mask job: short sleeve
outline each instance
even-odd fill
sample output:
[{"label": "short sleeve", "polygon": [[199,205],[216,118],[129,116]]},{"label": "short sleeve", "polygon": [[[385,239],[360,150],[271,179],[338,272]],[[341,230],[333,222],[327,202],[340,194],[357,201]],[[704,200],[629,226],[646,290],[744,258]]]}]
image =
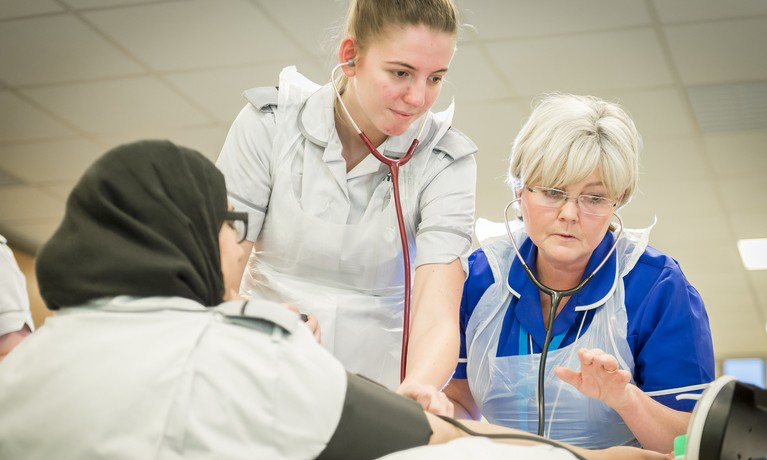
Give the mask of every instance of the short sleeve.
[{"label": "short sleeve", "polygon": [[261,111],[248,103],[240,112],[231,126],[216,165],[225,175],[229,199],[236,211],[247,212],[249,216],[247,240],[255,241],[262,227],[269,201],[271,190],[272,147],[275,130],[275,117],[271,110]]},{"label": "short sleeve", "polygon": [[458,364],[452,378],[461,379],[467,379],[467,360],[466,329],[468,322],[475,307],[485,292],[494,282],[494,277],[486,256],[483,251],[480,249],[470,255],[468,259],[469,274],[465,282],[461,302],[459,309],[459,325],[460,343]]},{"label": "short sleeve", "polygon": [[626,278],[626,306],[637,305],[637,309],[629,308],[629,342],[635,358],[634,378],[638,386],[649,395],[663,404],[677,410],[689,411],[694,407],[695,400],[677,400],[675,396],[685,393],[699,393],[704,385],[710,383],[714,377],[714,362],[712,338],[707,314],[699,293],[691,286],[674,260],[664,256],[665,262],[662,267],[637,267]]},{"label": "short sleeve", "polygon": [[437,174],[421,193],[420,202],[420,221],[416,237],[416,266],[432,263],[449,263],[458,258],[461,262],[464,273],[468,275],[467,260],[471,247],[471,236],[474,220],[476,177],[476,163],[474,155],[467,155],[456,160]]}]

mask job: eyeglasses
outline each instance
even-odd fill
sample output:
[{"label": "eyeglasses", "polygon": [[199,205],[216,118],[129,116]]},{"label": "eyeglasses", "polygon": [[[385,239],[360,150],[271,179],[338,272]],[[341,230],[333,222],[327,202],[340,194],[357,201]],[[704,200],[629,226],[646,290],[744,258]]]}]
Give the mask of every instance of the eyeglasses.
[{"label": "eyeglasses", "polygon": [[597,216],[605,216],[611,213],[617,204],[617,201],[608,198],[597,196],[584,194],[574,197],[559,189],[536,186],[532,187],[526,186],[527,191],[534,193],[533,198],[535,203],[545,207],[554,208],[561,208],[569,199],[575,199],[579,209],[586,214]]},{"label": "eyeglasses", "polygon": [[225,215],[225,221],[230,227],[236,231],[238,240],[238,243],[244,241],[247,235],[248,221],[248,213],[244,212],[238,212],[228,211]]}]

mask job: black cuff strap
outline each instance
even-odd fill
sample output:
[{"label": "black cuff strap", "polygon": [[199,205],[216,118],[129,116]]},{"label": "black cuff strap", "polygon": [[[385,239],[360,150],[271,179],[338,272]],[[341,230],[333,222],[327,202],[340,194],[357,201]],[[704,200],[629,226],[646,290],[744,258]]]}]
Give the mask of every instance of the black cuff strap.
[{"label": "black cuff strap", "polygon": [[380,385],[363,377],[347,373],[347,390],[340,420],[333,435],[325,449],[317,458],[318,460],[337,459],[374,459],[394,452],[428,444],[432,431],[423,409],[418,403],[400,396]]}]

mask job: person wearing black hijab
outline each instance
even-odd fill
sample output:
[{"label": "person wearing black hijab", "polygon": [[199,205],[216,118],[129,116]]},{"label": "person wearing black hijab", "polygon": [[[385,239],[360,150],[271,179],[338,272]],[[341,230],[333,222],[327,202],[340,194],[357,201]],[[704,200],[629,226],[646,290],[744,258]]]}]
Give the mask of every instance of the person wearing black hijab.
[{"label": "person wearing black hijab", "polygon": [[219,257],[218,235],[227,211],[224,177],[200,154],[168,142],[145,141],[116,147],[93,164],[74,188],[67,202],[66,214],[60,227],[40,251],[37,258],[37,275],[42,295],[50,310],[79,305],[98,298],[119,295],[146,297],[161,295],[184,297],[209,307],[221,303],[224,295]]},{"label": "person wearing black hijab", "polygon": [[[144,141],[116,147],[94,163],[70,192],[62,225],[38,253],[37,264],[38,285],[46,305],[57,312],[0,364],[0,459],[213,459],[366,459],[429,443],[444,442],[462,435],[452,424],[423,412],[420,405],[359,377],[347,374],[340,363],[321,347],[293,311],[268,301],[235,299],[244,252],[238,244],[246,232],[242,215],[228,211],[224,178],[214,165],[197,152],[163,141]],[[484,426],[488,429],[508,433],[513,430]]]}]

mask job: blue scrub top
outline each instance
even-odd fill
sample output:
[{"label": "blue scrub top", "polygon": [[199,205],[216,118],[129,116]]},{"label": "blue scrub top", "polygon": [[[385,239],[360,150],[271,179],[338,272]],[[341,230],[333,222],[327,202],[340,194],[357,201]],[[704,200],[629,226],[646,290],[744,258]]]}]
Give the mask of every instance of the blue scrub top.
[{"label": "blue scrub top", "polygon": [[[712,339],[707,315],[700,294],[688,282],[676,261],[657,250],[648,246],[633,269],[624,277],[625,301],[628,319],[627,338],[635,363],[633,377],[638,387],[644,391],[673,390],[671,394],[653,397],[659,402],[673,409],[691,411],[695,400],[675,400],[678,393],[697,393],[684,387],[712,382],[714,375],[714,361]],[[508,278],[509,285],[520,297],[513,296],[504,317],[496,356],[513,356],[528,353],[527,344],[531,338],[533,353],[540,353],[545,336],[539,289],[528,279],[519,260],[514,259]],[[586,316],[581,336],[591,323],[595,309],[576,312],[574,307],[601,304],[614,285],[616,266],[613,253],[610,259],[580,293],[573,296],[555,319],[553,335],[562,337],[559,348],[574,343],[582,318]],[[465,283],[460,309],[460,326],[461,340],[459,362],[453,377],[466,380],[466,327],[473,311],[483,294],[495,281],[485,253],[480,248],[469,257],[469,275]],[[609,232],[593,253],[583,276],[592,272],[611,248],[614,238]],[[520,253],[534,273],[537,249],[529,238],[520,246]],[[530,336],[520,339],[520,330]],[[520,343],[526,344],[520,352]]]}]

